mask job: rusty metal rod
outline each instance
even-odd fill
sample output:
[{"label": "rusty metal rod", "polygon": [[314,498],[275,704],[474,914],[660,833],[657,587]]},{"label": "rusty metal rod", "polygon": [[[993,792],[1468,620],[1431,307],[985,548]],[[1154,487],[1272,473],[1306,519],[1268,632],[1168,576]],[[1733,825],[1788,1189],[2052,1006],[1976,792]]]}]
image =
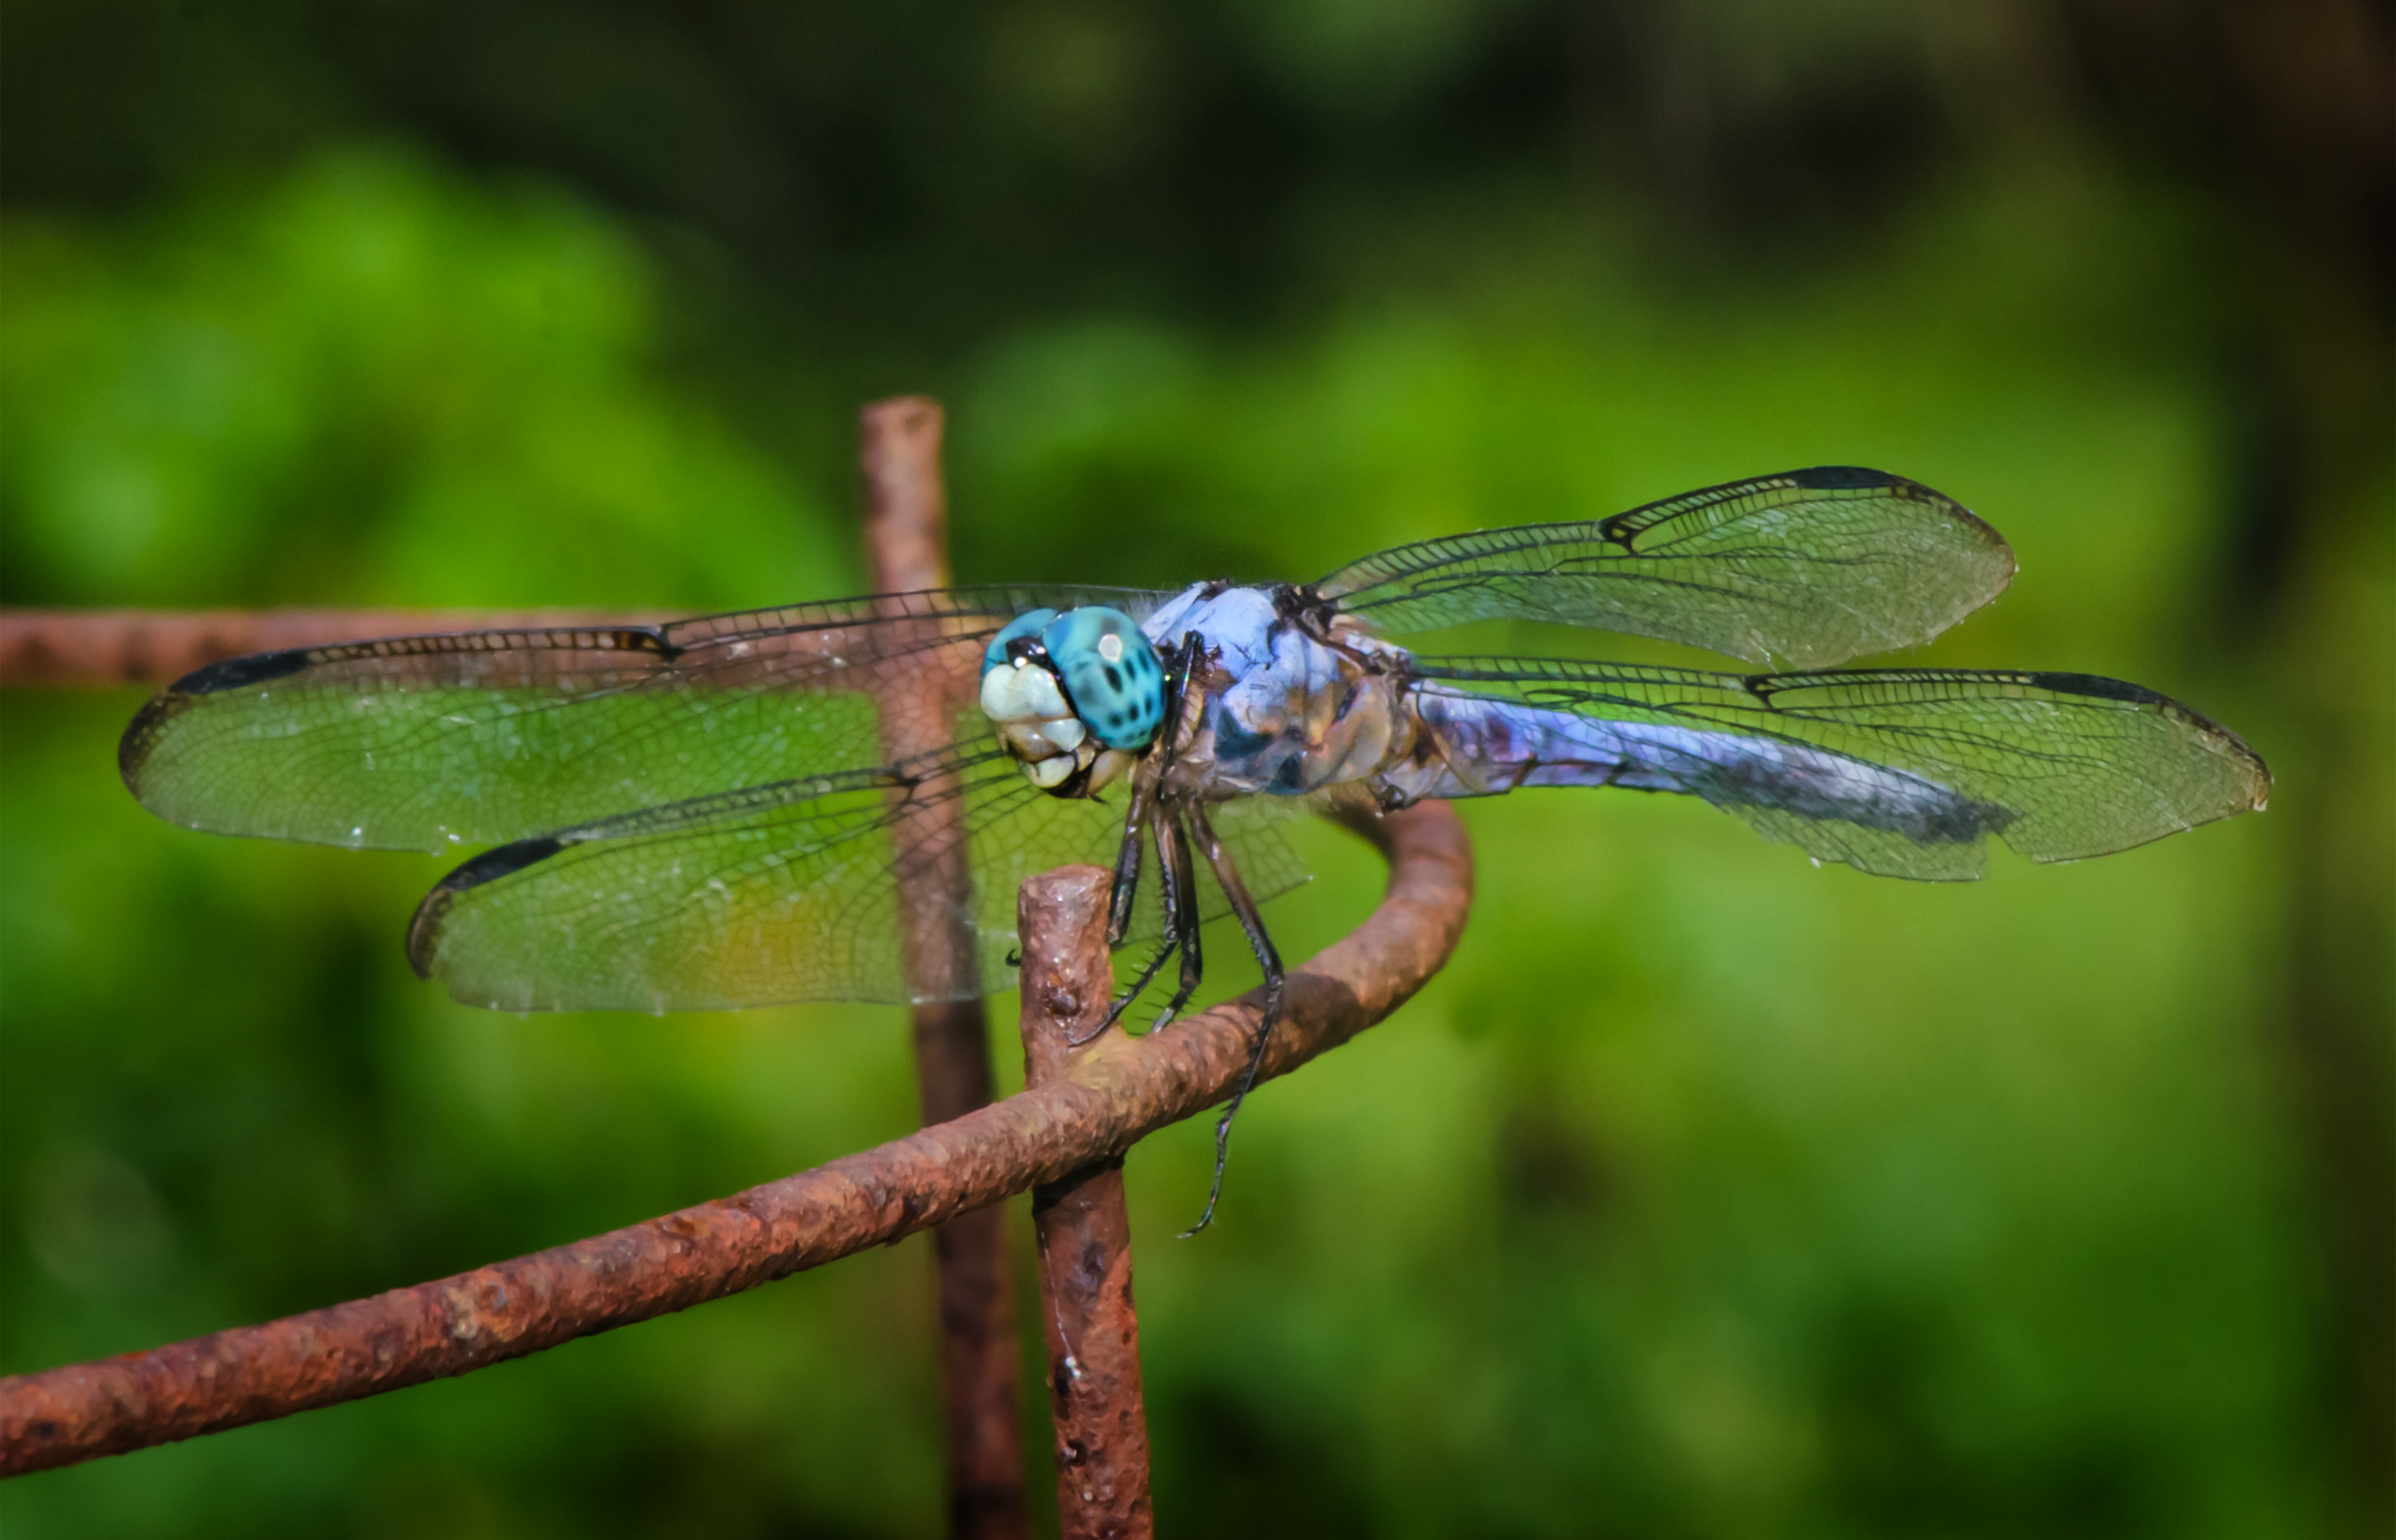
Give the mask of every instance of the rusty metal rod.
[{"label": "rusty metal rod", "polygon": [[[1005,1216],[995,1208],[961,1214],[935,1232],[947,1427],[949,1533],[960,1540],[1022,1540],[1029,1533],[1020,1414],[1020,1361]],[[924,1125],[946,1123],[992,1101],[996,1089],[967,914],[972,901],[962,798],[900,795],[895,849],[938,854],[902,864],[898,879],[902,946],[912,991],[926,1001],[911,1008]],[[918,396],[869,404],[859,414],[859,449],[868,501],[863,538],[875,592],[899,594],[947,587],[946,508],[939,457],[945,418],[938,403]],[[957,716],[974,706],[978,681],[969,671],[930,666],[912,670],[878,701],[886,762],[908,761],[953,741]],[[894,623],[938,626],[900,610],[893,611]]]},{"label": "rusty metal rod", "polygon": [[[473,1271],[277,1321],[132,1354],[0,1380],[0,1475],[54,1467],[270,1419],[456,1374],[726,1295],[918,1231],[1120,1153],[1148,1134],[1224,1100],[1243,1071],[1262,1003],[1256,990],[1161,1033],[1107,1042],[1069,1067],[1066,1078],[855,1156],[645,1223]],[[1281,1075],[1385,1018],[1416,992],[1451,954],[1468,915],[1472,883],[1470,848],[1453,809],[1435,802],[1356,826],[1389,855],[1390,888],[1366,923],[1294,973],[1259,1081]]]},{"label": "rusty metal rod", "polygon": [[[1061,1540],[1143,1540],[1154,1532],[1122,1156],[1116,1155],[1035,1188],[1032,1201],[1048,1358]],[[1066,1081],[1075,1063],[1122,1039],[1121,1028],[1105,1022],[1114,987],[1106,933],[1111,876],[1100,868],[1076,865],[1033,877],[1018,892],[1020,1020],[1029,1090]]]}]

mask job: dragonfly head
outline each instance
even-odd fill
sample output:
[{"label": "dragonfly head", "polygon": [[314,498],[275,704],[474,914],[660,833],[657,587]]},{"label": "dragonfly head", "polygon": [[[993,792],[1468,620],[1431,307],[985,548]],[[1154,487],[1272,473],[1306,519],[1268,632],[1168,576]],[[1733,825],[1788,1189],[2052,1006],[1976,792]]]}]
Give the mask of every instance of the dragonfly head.
[{"label": "dragonfly head", "polygon": [[1063,612],[1040,608],[1018,617],[994,636],[985,652],[979,695],[981,706],[1034,784],[1061,796],[1087,796],[1122,776],[1153,740],[1164,717],[1164,672],[1152,647],[1130,617],[1106,606],[1085,606]]}]

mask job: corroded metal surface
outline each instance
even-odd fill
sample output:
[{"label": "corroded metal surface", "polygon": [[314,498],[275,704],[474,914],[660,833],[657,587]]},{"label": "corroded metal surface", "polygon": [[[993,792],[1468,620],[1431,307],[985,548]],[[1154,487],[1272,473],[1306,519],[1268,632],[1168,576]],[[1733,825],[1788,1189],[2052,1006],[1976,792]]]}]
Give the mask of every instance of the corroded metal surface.
[{"label": "corroded metal surface", "polygon": [[[1064,1540],[1125,1540],[1151,1535],[1153,1526],[1128,1222],[1119,1154],[1035,1188],[1032,1201],[1048,1358],[1060,1533]],[[1114,984],[1106,936],[1111,875],[1097,867],[1069,867],[1029,879],[1018,893],[1018,933],[1022,948],[1020,1023],[1028,1088],[1035,1090],[1067,1080],[1075,1060],[1107,1051],[1121,1029],[1105,1022]]]},{"label": "corroded metal surface", "polygon": [[[950,1533],[964,1540],[1011,1540],[1029,1533],[1019,1421],[1019,1359],[1006,1236],[999,1212],[960,1215],[935,1234],[947,1421]],[[860,413],[859,452],[867,496],[864,540],[873,590],[894,595],[949,586],[945,500],[939,459],[944,418],[936,401],[908,396],[868,405]],[[895,830],[901,936],[911,990],[919,998],[974,992],[974,940],[963,923],[971,902],[962,800],[938,796],[937,784],[903,797]],[[913,1041],[925,1125],[947,1122],[992,1102],[995,1090],[981,1001],[935,1000],[912,1007]],[[904,762],[946,745],[960,710],[973,706],[977,680],[936,666],[914,670],[896,686],[909,697],[880,700],[885,762]],[[937,617],[903,621],[938,629]]]},{"label": "corroded metal surface", "polygon": [[[0,1473],[46,1468],[229,1428],[459,1374],[734,1293],[907,1235],[1120,1153],[1147,1134],[1222,1101],[1242,1073],[1261,1002],[1253,993],[1148,1038],[1102,1040],[1059,1081],[825,1166],[599,1237],[370,1298],[130,1355],[0,1380]],[[1404,1003],[1449,957],[1465,922],[1472,885],[1469,848],[1456,814],[1443,803],[1426,803],[1363,827],[1391,857],[1390,890],[1364,925],[1294,973],[1260,1078],[1277,1076],[1367,1029]]]}]

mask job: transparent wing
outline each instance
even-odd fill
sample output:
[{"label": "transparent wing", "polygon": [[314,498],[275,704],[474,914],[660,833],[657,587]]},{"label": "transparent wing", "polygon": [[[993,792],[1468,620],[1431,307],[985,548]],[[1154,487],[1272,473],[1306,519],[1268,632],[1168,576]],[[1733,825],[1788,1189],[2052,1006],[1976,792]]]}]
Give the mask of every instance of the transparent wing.
[{"label": "transparent wing", "polygon": [[[1016,892],[1025,876],[1072,862],[1111,865],[1123,830],[1121,806],[1053,798],[1032,788],[1003,751],[961,745],[892,767],[779,782],[663,806],[497,848],[458,869],[428,896],[409,930],[410,961],[465,1003],[512,1010],[618,1009],[653,1012],[736,1008],[826,998],[880,1001],[968,997],[1012,986]],[[927,987],[905,954],[899,892],[911,875],[942,869],[964,841],[970,896],[954,919],[971,955],[963,974]],[[1242,870],[1259,896],[1285,892],[1305,874],[1272,826],[1273,808],[1234,814]],[[1152,861],[1139,923],[1127,946],[1151,945],[1159,931]],[[1227,908],[1209,875],[1201,904],[1210,915]]]},{"label": "transparent wing", "polygon": [[234,658],[188,675],[140,712],[120,744],[120,769],[137,798],[167,820],[216,831],[366,847],[432,850],[506,841],[716,792],[881,764],[950,741],[952,710],[971,697],[982,647],[994,631],[1030,608],[1099,602],[1143,615],[1160,596],[1125,591],[1000,587],[885,596],[694,619],[660,627],[490,631],[353,643]]},{"label": "transparent wing", "polygon": [[1767,836],[1874,873],[1926,879],[1966,879],[1981,874],[1990,832],[2034,861],[2062,861],[2110,853],[2265,804],[2271,780],[2263,761],[2235,735],[2179,703],[2134,684],[2085,674],[1936,670],[1853,670],[1750,676],[1525,659],[1418,659],[1428,714],[1458,722],[1458,748],[1490,762],[1480,768],[1513,785],[1585,784],[1689,792],[1741,816]]},{"label": "transparent wing", "polygon": [[1872,470],[1828,466],[1761,477],[1693,492],[1600,520],[1528,525],[1414,543],[1367,557],[1324,578],[1315,589],[1383,631],[1400,634],[1495,617],[1551,621],[1658,638],[1753,661],[1817,667],[1925,642],[2000,593],[2015,572],[2012,552],[1994,530],[1949,498],[1918,484]]}]

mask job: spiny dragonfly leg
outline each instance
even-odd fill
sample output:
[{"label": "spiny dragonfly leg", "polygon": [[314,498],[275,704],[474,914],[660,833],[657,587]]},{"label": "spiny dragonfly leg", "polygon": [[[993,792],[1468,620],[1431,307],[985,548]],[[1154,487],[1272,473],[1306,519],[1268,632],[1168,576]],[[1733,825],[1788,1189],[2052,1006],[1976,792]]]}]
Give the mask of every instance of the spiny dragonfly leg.
[{"label": "spiny dragonfly leg", "polygon": [[1133,905],[1141,869],[1153,783],[1145,774],[1135,777],[1125,819],[1125,831],[1114,865],[1111,890],[1108,942],[1111,949],[1121,946],[1127,936],[1133,918]]},{"label": "spiny dragonfly leg", "polygon": [[1203,1215],[1183,1236],[1192,1236],[1210,1224],[1219,1199],[1228,1150],[1228,1138],[1235,1116],[1255,1082],[1282,1006],[1285,973],[1276,949],[1233,862],[1216,836],[1202,804],[1192,804],[1188,813],[1191,828],[1245,932],[1262,970],[1265,1000],[1248,1062],[1238,1087],[1218,1121],[1216,1135],[1216,1162],[1210,1191]]},{"label": "spiny dragonfly leg", "polygon": [[[1138,982],[1117,999],[1094,1033],[1112,1024],[1154,978],[1165,962],[1178,949],[1183,957],[1182,989],[1151,1029],[1167,1024],[1194,990],[1198,967],[1195,882],[1189,877],[1186,832],[1178,841],[1172,819],[1156,811],[1156,790],[1197,728],[1195,715],[1187,709],[1189,686],[1205,648],[1203,637],[1191,632],[1165,651],[1166,727],[1135,776],[1111,889],[1109,947],[1120,947],[1129,933],[1145,836],[1157,842],[1166,923],[1165,941],[1144,968]],[[1172,852],[1181,850],[1181,867],[1177,868]]]},{"label": "spiny dragonfly leg", "polygon": [[1198,898],[1191,835],[1175,812],[1159,808],[1153,820],[1153,831],[1159,851],[1168,948],[1178,949],[1181,960],[1178,983],[1175,994],[1149,1029],[1154,1031],[1169,1024],[1188,1002],[1202,980],[1204,968]]},{"label": "spiny dragonfly leg", "polygon": [[1078,1046],[1090,1041],[1114,1024],[1134,1001],[1145,990],[1178,949],[1178,942],[1168,936],[1143,967],[1138,979],[1113,1001],[1105,1017],[1085,1036],[1069,1038],[1069,1046]]},{"label": "spiny dragonfly leg", "polygon": [[[1133,901],[1141,868],[1144,843],[1148,837],[1153,782],[1144,776],[1136,778],[1111,880],[1108,943],[1110,950],[1123,946],[1133,920]],[[1069,1039],[1070,1045],[1078,1046],[1109,1029],[1149,985],[1173,952],[1176,940],[1168,934],[1165,943],[1145,966],[1137,982],[1115,998],[1105,1016],[1085,1037]]]},{"label": "spiny dragonfly leg", "polygon": [[[1204,649],[1203,638],[1191,632],[1166,652],[1167,725],[1165,734],[1132,781],[1123,839],[1119,845],[1111,888],[1108,938],[1110,949],[1120,947],[1129,934],[1145,840],[1150,837],[1151,823],[1163,823],[1153,816],[1155,788],[1193,733],[1195,723],[1183,708],[1189,684]],[[1173,922],[1177,896],[1165,833],[1157,836],[1167,917],[1167,934],[1162,946],[1144,967],[1137,982],[1118,997],[1089,1036],[1106,1030],[1145,989],[1182,944],[1180,930]],[[1155,1025],[1164,1026],[1189,998],[1187,987]],[[1196,911],[1194,899],[1183,907],[1194,918]]]}]

